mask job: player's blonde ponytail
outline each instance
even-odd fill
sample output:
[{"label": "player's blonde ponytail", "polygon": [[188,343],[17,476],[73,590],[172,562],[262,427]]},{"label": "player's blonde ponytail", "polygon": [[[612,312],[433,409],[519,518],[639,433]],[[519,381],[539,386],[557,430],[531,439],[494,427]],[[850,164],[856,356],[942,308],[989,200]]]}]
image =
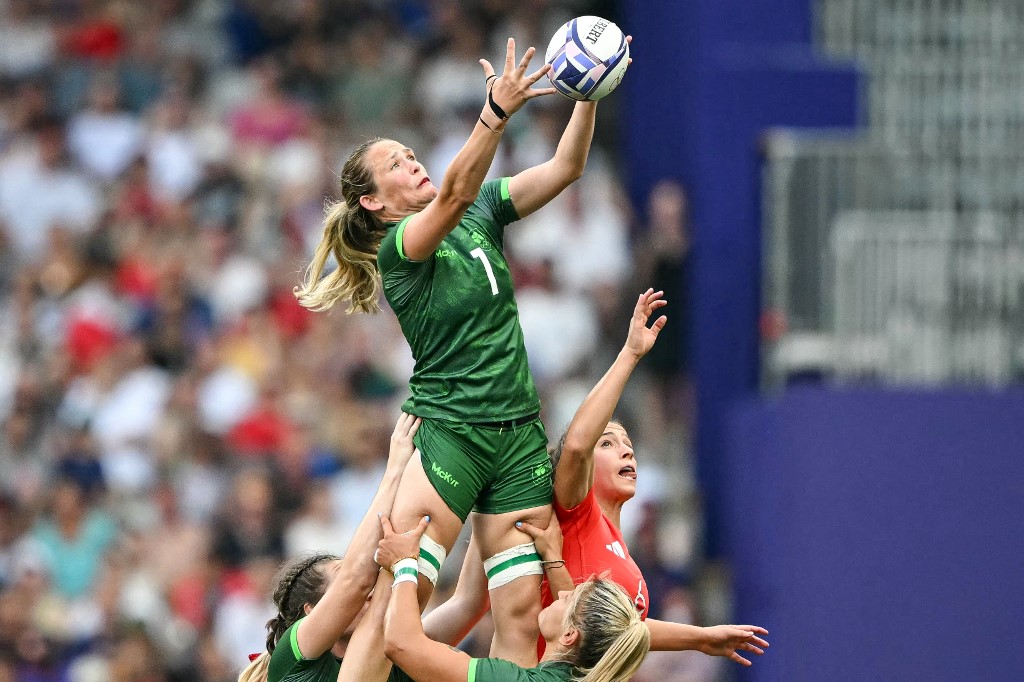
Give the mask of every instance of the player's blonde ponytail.
[{"label": "player's blonde ponytail", "polygon": [[650,634],[635,605],[619,585],[608,579],[598,578],[583,585],[574,595],[566,615],[566,624],[575,627],[580,634],[579,640],[566,657],[582,673],[577,682],[624,682],[630,680],[643,661],[650,648]]},{"label": "player's blonde ponytail", "polygon": [[270,653],[264,652],[243,669],[238,678],[238,682],[266,682],[268,678],[270,659]]},{"label": "player's blonde ponytail", "polygon": [[[340,182],[343,200],[327,204],[322,238],[304,275],[302,284],[293,290],[301,305],[315,311],[326,311],[340,301],[349,300],[347,312],[379,312],[381,281],[376,265],[376,255],[386,230],[381,220],[361,205],[358,198],[376,191],[372,171],[364,162],[366,154],[371,146],[381,139],[377,138],[364,142],[350,156],[343,167]],[[332,254],[337,263],[337,268],[326,276],[322,275]]]}]

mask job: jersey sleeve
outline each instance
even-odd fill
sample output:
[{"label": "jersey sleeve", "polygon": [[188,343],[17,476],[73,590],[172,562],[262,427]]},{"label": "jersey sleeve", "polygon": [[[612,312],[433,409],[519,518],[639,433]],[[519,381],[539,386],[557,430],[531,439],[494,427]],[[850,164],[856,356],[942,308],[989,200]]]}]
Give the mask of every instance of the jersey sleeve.
[{"label": "jersey sleeve", "polygon": [[504,227],[520,219],[514,206],[508,190],[510,178],[505,177],[483,183],[477,198],[467,211],[466,215],[475,227],[483,228],[491,242],[503,247]]},{"label": "jersey sleeve", "polygon": [[467,682],[529,682],[534,679],[528,670],[524,669],[513,663],[499,659],[490,658],[484,659],[474,659],[470,660]]},{"label": "jersey sleeve", "polygon": [[570,510],[561,506],[556,499],[552,502],[564,536],[570,533],[577,537],[585,538],[589,530],[594,528],[599,522],[602,513],[596,499],[593,488],[591,488],[584,500]]},{"label": "jersey sleeve", "polygon": [[424,281],[429,279],[433,255],[422,261],[412,261],[405,255],[402,243],[405,228],[412,216],[409,216],[387,230],[378,249],[377,258],[377,266],[382,278],[386,295],[390,304],[394,307],[400,307],[411,303],[422,289]]},{"label": "jersey sleeve", "polygon": [[286,629],[277,644],[271,657],[268,673],[268,681],[273,681],[283,679],[285,675],[302,668],[314,659],[304,659],[299,649],[297,639],[297,625],[303,620],[301,619]]}]

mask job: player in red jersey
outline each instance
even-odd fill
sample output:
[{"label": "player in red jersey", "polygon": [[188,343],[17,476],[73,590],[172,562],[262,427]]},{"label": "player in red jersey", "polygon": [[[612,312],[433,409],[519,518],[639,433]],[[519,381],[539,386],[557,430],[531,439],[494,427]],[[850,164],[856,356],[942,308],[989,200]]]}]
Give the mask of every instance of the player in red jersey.
[{"label": "player in red jersey", "polygon": [[[649,289],[639,297],[632,316],[626,342],[612,365],[581,405],[554,452],[554,507],[564,539],[563,558],[570,576],[577,583],[594,575],[606,572],[630,594],[643,619],[647,617],[649,596],[642,573],[630,555],[620,529],[620,516],[623,505],[635,496],[638,467],[629,435],[623,426],[612,417],[628,378],[639,361],[653,346],[667,319],[663,314],[648,328],[649,317],[666,304],[662,293]],[[768,634],[764,628],[746,625],[726,625],[703,627],[646,619],[652,636],[651,650],[698,650],[710,655],[726,656],[741,664],[751,665],[738,651],[762,654],[768,643],[757,635]],[[541,532],[524,521],[518,526],[531,534]],[[551,601],[549,590],[542,591],[545,606]]]},{"label": "player in red jersey", "polygon": [[[627,431],[612,416],[626,383],[639,360],[652,348],[667,319],[662,315],[648,328],[649,317],[665,304],[663,293],[649,290],[639,296],[631,321],[626,343],[613,364],[579,408],[555,451],[554,510],[561,529],[562,543],[553,529],[543,530],[524,521],[515,524],[534,538],[545,571],[544,606],[553,602],[552,595],[605,572],[628,593],[651,631],[651,649],[664,651],[697,650],[709,655],[724,656],[744,665],[751,665],[739,652],[761,654],[768,643],[759,636],[768,633],[761,627],[746,625],[723,625],[704,627],[646,619],[650,599],[642,573],[630,555],[620,529],[621,507],[635,495],[638,466]],[[467,632],[486,609],[486,578],[472,540],[454,596],[431,614],[446,623],[453,639]]]}]

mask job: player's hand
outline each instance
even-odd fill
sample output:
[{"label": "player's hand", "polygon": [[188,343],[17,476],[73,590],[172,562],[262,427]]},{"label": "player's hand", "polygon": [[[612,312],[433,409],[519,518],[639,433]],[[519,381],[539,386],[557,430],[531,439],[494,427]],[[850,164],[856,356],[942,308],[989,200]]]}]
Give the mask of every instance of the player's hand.
[{"label": "player's hand", "polygon": [[758,626],[742,625],[721,625],[704,628],[706,640],[699,650],[707,655],[727,657],[739,664],[748,666],[752,663],[738,652],[747,652],[759,655],[764,653],[763,649],[769,646],[768,642],[757,635],[768,635],[767,630]]},{"label": "player's hand", "polygon": [[[479,60],[484,72],[485,80],[488,85],[488,96],[509,116],[516,112],[531,98],[556,93],[553,87],[532,89],[532,86],[551,70],[551,65],[546,64],[530,75],[526,75],[526,70],[535,52],[535,47],[529,47],[516,66],[515,59],[515,42],[513,38],[508,39],[504,69],[500,77],[491,78],[496,75],[493,66],[485,59]],[[485,112],[491,111],[490,105],[485,105]]]},{"label": "player's hand", "polygon": [[638,359],[644,356],[653,346],[660,331],[665,326],[667,319],[663,314],[649,328],[647,324],[649,319],[657,309],[668,304],[663,298],[664,293],[660,291],[655,292],[652,288],[638,296],[638,300],[633,312],[624,349],[631,353]]},{"label": "player's hand", "polygon": [[515,524],[516,528],[526,533],[531,537],[542,560],[547,561],[557,561],[562,560],[563,539],[556,515],[552,513],[547,528],[539,528],[525,521],[520,521]]},{"label": "player's hand", "polygon": [[389,570],[398,561],[405,558],[418,558],[420,538],[429,524],[429,516],[424,516],[415,528],[405,533],[399,534],[394,531],[388,516],[381,516],[381,524],[383,531],[383,538],[379,541],[377,550],[374,555],[374,559],[381,567]]},{"label": "player's hand", "polygon": [[398,471],[403,471],[415,449],[413,438],[421,423],[420,418],[403,412],[397,422],[391,437],[387,466]]}]

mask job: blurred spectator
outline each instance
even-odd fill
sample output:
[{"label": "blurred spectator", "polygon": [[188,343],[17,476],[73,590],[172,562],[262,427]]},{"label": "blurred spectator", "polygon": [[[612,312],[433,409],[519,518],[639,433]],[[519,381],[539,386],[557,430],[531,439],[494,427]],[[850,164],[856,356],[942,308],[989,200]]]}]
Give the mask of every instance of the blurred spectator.
[{"label": "blurred spectator", "polygon": [[0,45],[5,46],[0,52],[0,74],[6,77],[18,79],[40,74],[53,62],[57,46],[53,28],[47,17],[33,7],[32,0],[7,0],[3,12],[0,16]]},{"label": "blurred spectator", "polygon": [[274,502],[274,494],[268,473],[257,469],[250,469],[242,472],[236,477],[229,497],[225,500],[214,528],[212,558],[225,569],[243,570],[247,562],[260,559],[279,561],[284,558],[284,543],[280,522]]},{"label": "blurred spectator", "polygon": [[120,89],[114,73],[102,73],[95,76],[90,86],[88,97],[88,109],[77,114],[71,119],[68,130],[68,144],[73,155],[82,167],[104,182],[109,182],[118,177],[141,150],[143,141],[143,129],[136,117],[120,108]]},{"label": "blurred spectator", "polygon": [[97,579],[104,555],[116,537],[116,526],[113,518],[96,505],[95,500],[88,497],[85,489],[79,482],[72,479],[58,480],[53,489],[49,514],[38,522],[33,534],[44,549],[48,572],[52,576],[53,586],[59,596],[71,599],[87,595]]},{"label": "blurred spectator", "polygon": [[100,196],[92,184],[67,164],[64,132],[60,121],[51,119],[40,123],[35,139],[35,148],[26,154],[10,157],[0,163],[0,222],[6,230],[7,238],[18,256],[32,262],[41,256],[49,231],[59,225],[80,234],[93,228],[101,210]]},{"label": "blurred spectator", "polygon": [[555,284],[553,272],[554,266],[550,261],[544,261],[529,270],[532,275],[517,292],[516,296],[531,369],[535,379],[541,386],[571,376],[593,351],[598,342],[595,310],[589,299],[576,292],[562,290]]},{"label": "blurred spectator", "polygon": [[681,415],[684,426],[691,428],[694,410],[691,379],[689,373],[691,297],[689,284],[692,266],[688,199],[685,189],[673,180],[662,180],[651,190],[648,201],[648,225],[637,249],[638,273],[643,284],[665,292],[665,298],[671,303],[671,322],[661,332],[659,341],[646,359],[646,368],[657,387],[657,398],[651,407],[661,415]]}]

